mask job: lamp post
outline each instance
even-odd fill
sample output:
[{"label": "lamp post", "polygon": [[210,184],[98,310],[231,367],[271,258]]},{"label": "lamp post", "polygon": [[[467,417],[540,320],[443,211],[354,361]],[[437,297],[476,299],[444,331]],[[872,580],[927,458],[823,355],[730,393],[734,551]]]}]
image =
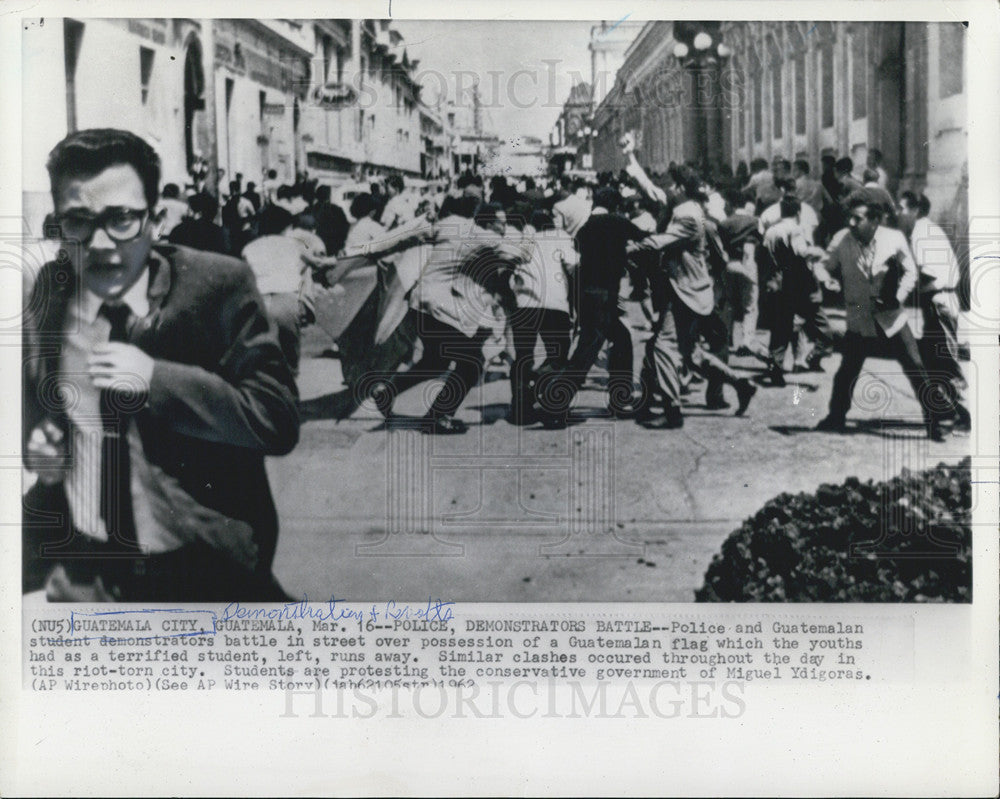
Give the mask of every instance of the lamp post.
[{"label": "lamp post", "polygon": [[698,162],[707,162],[713,166],[722,161],[724,155],[720,76],[721,66],[733,53],[723,41],[719,22],[675,22],[673,55],[680,67],[690,75],[692,91],[688,93],[692,140],[685,148]]}]

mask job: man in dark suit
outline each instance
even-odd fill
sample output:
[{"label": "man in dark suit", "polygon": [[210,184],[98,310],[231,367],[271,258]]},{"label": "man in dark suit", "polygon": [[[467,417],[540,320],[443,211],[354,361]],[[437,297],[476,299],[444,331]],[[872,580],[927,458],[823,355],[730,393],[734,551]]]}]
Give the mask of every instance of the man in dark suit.
[{"label": "man in dark suit", "polygon": [[24,319],[23,431],[26,468],[39,476],[24,502],[24,562],[26,591],[44,584],[50,600],[192,601],[277,600],[287,598],[270,573],[279,527],[264,468],[264,456],[286,454],[297,444],[299,427],[295,384],[247,265],[235,259],[172,245],[151,246],[160,169],[158,155],[141,139],[125,131],[102,129],[74,132],[53,149],[48,164],[62,254],[38,274]]}]

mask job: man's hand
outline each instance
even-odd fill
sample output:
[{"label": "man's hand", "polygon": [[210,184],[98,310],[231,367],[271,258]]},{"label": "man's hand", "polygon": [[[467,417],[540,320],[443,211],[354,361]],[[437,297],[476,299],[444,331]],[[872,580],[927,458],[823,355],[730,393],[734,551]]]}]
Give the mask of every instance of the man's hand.
[{"label": "man's hand", "polygon": [[95,346],[88,360],[88,369],[93,385],[99,389],[108,389],[132,392],[139,391],[148,391],[153,373],[155,360],[136,346],[120,342],[109,342]]},{"label": "man's hand", "polygon": [[832,278],[827,278],[822,281],[824,287],[831,292],[835,293],[840,292],[841,288],[840,283],[836,280]]},{"label": "man's hand", "polygon": [[631,154],[635,151],[635,140],[634,135],[630,132],[626,132],[621,138],[619,142],[622,150],[622,153],[627,156]]},{"label": "man's hand", "polygon": [[52,469],[55,460],[66,458],[67,449],[63,431],[50,420],[46,419],[32,430],[26,446],[25,457],[26,468],[30,471],[36,473],[40,482],[47,485],[53,485],[63,480],[65,476],[63,469]]}]

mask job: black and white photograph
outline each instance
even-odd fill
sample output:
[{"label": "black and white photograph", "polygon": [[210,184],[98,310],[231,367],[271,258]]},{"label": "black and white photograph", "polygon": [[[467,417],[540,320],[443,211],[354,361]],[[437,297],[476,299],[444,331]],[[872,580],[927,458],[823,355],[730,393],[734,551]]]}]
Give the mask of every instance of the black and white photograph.
[{"label": "black and white photograph", "polygon": [[970,349],[991,334],[971,308],[966,24],[955,22],[619,20],[506,22],[369,19],[42,19],[24,24],[24,209],[35,262],[25,271],[23,592],[38,601],[274,601],[347,595],[423,595],[428,584],[456,601],[971,602],[971,456],[978,406]]},{"label": "black and white photograph", "polygon": [[1000,11],[990,0],[772,3],[580,0],[576,3],[266,2],[41,1],[0,14],[0,339],[5,445],[0,455],[0,604],[0,793],[7,795],[716,795],[996,795],[998,532],[1000,528],[1000,191],[997,168]]}]

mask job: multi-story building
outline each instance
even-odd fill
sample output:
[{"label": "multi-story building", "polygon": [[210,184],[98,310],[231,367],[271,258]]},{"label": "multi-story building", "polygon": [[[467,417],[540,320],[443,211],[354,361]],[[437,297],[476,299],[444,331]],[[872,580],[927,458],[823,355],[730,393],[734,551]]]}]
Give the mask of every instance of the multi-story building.
[{"label": "multi-story building", "polygon": [[273,168],[281,181],[292,182],[302,170],[333,183],[354,173],[421,175],[425,150],[418,88],[413,77],[416,64],[409,59],[401,36],[385,21],[363,20],[145,19],[66,19],[27,24],[24,33],[24,210],[31,230],[36,233],[51,206],[45,164],[48,151],[70,131],[92,127],[119,127],[136,132],[154,145],[163,162],[163,181],[186,185],[196,170],[207,171],[210,190],[242,174],[244,182],[259,182]]},{"label": "multi-story building", "polygon": [[[618,143],[623,132],[635,130],[640,161],[653,171],[664,171],[670,162],[727,163],[732,167],[757,157],[806,158],[817,171],[821,154],[847,155],[863,166],[869,147],[881,150],[894,189],[922,189],[932,202],[932,216],[947,229],[963,227],[967,212],[968,162],[965,81],[965,27],[960,23],[924,22],[745,22],[693,23],[647,22],[628,49],[612,87],[594,112],[594,169],[617,171],[624,163]],[[690,46],[700,32],[704,56]]]}]

